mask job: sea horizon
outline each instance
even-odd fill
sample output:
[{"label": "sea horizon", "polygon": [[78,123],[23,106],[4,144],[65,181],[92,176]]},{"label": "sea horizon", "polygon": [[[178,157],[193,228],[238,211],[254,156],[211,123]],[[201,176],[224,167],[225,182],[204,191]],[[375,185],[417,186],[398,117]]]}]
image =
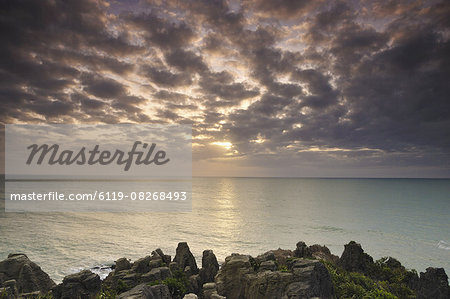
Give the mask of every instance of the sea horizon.
[{"label": "sea horizon", "polygon": [[[361,243],[366,252],[377,258],[391,255],[408,268],[424,271],[427,266],[442,267],[448,272],[450,268],[447,257],[450,253],[450,224],[445,212],[449,207],[448,195],[450,191],[449,179],[384,178],[265,178],[193,177],[192,182],[193,203],[192,212],[184,213],[169,212],[103,213],[2,213],[0,217],[0,229],[5,241],[0,248],[0,258],[5,258],[9,253],[22,252],[30,256],[46,270],[55,281],[60,281],[64,276],[82,269],[114,263],[120,257],[135,259],[146,256],[159,247],[172,256],[177,242],[187,241],[199,262],[203,250],[212,248],[221,262],[234,251],[254,255],[278,248],[294,249],[297,241],[305,241],[308,245],[319,244],[328,246],[333,254],[340,255],[345,244],[352,240]],[[85,233],[77,232],[77,228],[84,224],[90,226],[89,241],[86,245]],[[16,234],[16,227],[29,228],[34,232],[31,236],[23,232]],[[45,244],[38,241],[31,241],[30,237],[37,240],[48,240]],[[128,188],[133,188],[133,181],[127,181]],[[43,225],[47,231],[36,229]],[[97,248],[102,244],[108,244],[102,249]],[[66,256],[70,251],[74,256]],[[23,216],[28,220],[24,223]]]}]

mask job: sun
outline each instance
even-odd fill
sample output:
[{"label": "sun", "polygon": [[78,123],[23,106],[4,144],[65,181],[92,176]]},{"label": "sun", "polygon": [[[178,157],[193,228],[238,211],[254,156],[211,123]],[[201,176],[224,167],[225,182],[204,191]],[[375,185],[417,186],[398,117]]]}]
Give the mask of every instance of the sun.
[{"label": "sun", "polygon": [[222,141],[224,142],[212,142],[211,144],[220,146],[226,148],[227,150],[231,149],[233,145],[232,143],[227,141]]}]

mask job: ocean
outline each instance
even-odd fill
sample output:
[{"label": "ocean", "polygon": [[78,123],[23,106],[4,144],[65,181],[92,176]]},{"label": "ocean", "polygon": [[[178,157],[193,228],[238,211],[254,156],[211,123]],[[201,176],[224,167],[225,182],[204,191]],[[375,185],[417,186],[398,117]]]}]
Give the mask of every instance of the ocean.
[{"label": "ocean", "polygon": [[[3,213],[4,200],[0,201],[0,260],[5,259],[9,253],[25,253],[58,283],[64,276],[85,269],[96,269],[105,276],[108,270],[101,272],[101,265],[109,265],[122,256],[133,260],[150,254],[157,247],[173,257],[178,242],[187,241],[200,267],[202,250],[212,249],[221,263],[231,253],[236,252],[255,256],[271,249],[294,249],[297,241],[305,241],[308,245],[317,244],[326,245],[336,256],[341,254],[345,244],[352,240],[362,244],[363,250],[377,259],[387,255],[399,259],[405,267],[423,271],[428,267],[443,267],[450,275],[450,179],[348,179],[283,178],[194,178],[192,182],[192,212],[84,213]],[[132,189],[133,181],[127,184]],[[100,190],[102,182],[98,182]]]}]

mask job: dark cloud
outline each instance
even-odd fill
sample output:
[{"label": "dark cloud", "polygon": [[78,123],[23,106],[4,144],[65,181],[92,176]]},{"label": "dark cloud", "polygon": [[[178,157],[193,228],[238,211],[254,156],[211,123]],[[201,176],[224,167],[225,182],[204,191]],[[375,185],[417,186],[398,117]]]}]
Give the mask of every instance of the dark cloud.
[{"label": "dark cloud", "polygon": [[267,17],[282,19],[287,19],[291,18],[300,17],[310,12],[314,8],[318,6],[323,1],[294,0],[281,0],[277,1],[265,0],[258,0],[254,1],[247,1],[248,5],[256,10],[256,12],[261,14],[262,16]]},{"label": "dark cloud", "polygon": [[[0,122],[99,122],[192,123],[194,135],[205,157],[235,157],[251,166],[261,163],[272,169],[278,161],[283,165],[308,165],[330,163],[355,169],[359,166],[428,167],[440,175],[450,175],[450,88],[448,82],[450,75],[450,4],[446,1],[274,1],[264,0],[236,2],[223,0],[157,1],[116,2],[103,0],[37,1],[0,1]],[[233,143],[231,149],[219,148],[213,141],[227,141]]]},{"label": "dark cloud", "polygon": [[126,89],[123,85],[116,81],[112,79],[102,78],[86,75],[83,79],[84,90],[97,97],[104,98],[113,98],[121,96],[126,93]]},{"label": "dark cloud", "polygon": [[197,72],[201,73],[208,70],[208,66],[204,62],[201,56],[197,55],[193,52],[180,49],[175,50],[166,54],[166,59],[167,63],[173,66],[182,71]]},{"label": "dark cloud", "polygon": [[152,14],[141,14],[129,13],[121,17],[126,20],[128,25],[139,29],[144,38],[152,44],[154,44],[162,48],[173,48],[185,46],[195,37],[195,34],[191,28],[184,22],[176,22],[173,20],[164,19]]},{"label": "dark cloud", "polygon": [[158,85],[172,87],[182,86],[189,85],[193,82],[190,74],[186,72],[180,73],[176,73],[163,69],[158,69],[153,67],[147,66],[148,67],[143,67],[143,71],[146,76],[154,83]]}]

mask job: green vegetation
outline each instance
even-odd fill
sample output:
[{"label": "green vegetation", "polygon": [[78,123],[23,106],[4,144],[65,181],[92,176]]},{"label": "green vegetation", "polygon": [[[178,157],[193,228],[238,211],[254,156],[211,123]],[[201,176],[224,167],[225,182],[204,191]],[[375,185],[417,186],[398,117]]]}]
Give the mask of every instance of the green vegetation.
[{"label": "green vegetation", "polygon": [[98,295],[94,298],[97,299],[112,299],[116,298],[117,294],[118,293],[114,290],[108,288],[102,287],[102,289]]},{"label": "green vegetation", "polygon": [[286,265],[279,265],[278,268],[279,271],[284,272],[289,272],[289,271]]},{"label": "green vegetation", "polygon": [[124,280],[119,279],[117,283],[117,293],[121,293],[127,291],[131,289],[130,286],[126,285],[128,284],[123,281]]},{"label": "green vegetation", "polygon": [[341,298],[364,299],[368,298],[381,299],[406,299],[415,298],[415,293],[407,287],[407,283],[416,273],[412,271],[408,271],[402,267],[390,267],[384,262],[388,259],[381,259],[372,265],[367,275],[354,272],[349,272],[327,261],[322,261],[330,273],[337,298]]},{"label": "green vegetation", "polygon": [[5,289],[2,289],[0,292],[0,299],[7,299],[8,297],[8,295]]},{"label": "green vegetation", "polygon": [[173,277],[169,277],[161,281],[161,280],[154,281],[148,284],[151,286],[156,285],[163,284],[167,285],[172,296],[173,297],[178,297],[182,298],[187,292],[190,286],[190,284],[185,274],[182,270],[178,270],[173,273]]}]

